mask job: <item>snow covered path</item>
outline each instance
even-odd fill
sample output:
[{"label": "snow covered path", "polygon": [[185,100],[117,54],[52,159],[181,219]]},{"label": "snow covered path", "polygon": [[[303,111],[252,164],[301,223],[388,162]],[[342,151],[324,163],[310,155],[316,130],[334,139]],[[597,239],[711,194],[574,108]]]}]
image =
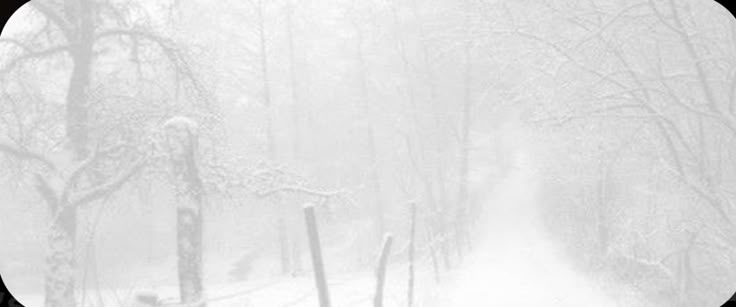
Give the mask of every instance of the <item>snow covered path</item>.
[{"label": "snow covered path", "polygon": [[532,158],[522,151],[516,155],[515,167],[506,178],[489,192],[486,203],[488,215],[484,229],[486,236],[467,260],[452,281],[443,287],[442,296],[432,307],[477,306],[615,306],[612,300],[606,296],[589,281],[574,272],[564,260],[555,245],[545,234],[538,216],[536,193],[537,178]]}]

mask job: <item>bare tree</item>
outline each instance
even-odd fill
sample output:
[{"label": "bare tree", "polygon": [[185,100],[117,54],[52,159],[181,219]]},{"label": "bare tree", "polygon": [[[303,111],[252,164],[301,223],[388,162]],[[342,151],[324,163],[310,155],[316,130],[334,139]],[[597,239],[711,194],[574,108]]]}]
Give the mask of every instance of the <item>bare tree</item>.
[{"label": "bare tree", "polygon": [[[35,73],[27,68],[34,64],[38,71],[42,71],[45,64],[36,64],[63,58],[68,61],[68,85],[65,91],[63,118],[61,122],[65,135],[56,141],[63,144],[63,154],[49,152],[48,147],[26,148],[23,144],[1,143],[0,148],[7,156],[35,163],[43,167],[35,169],[35,189],[47,205],[49,215],[47,268],[46,273],[46,306],[75,306],[76,266],[75,255],[79,209],[97,202],[118,190],[147,165],[148,153],[139,149],[140,143],[131,143],[124,139],[113,139],[122,134],[122,129],[105,135],[96,127],[98,111],[95,107],[99,73],[105,69],[97,64],[101,48],[120,42],[135,57],[141,45],[149,46],[170,60],[178,73],[182,71],[183,63],[172,42],[152,32],[135,28],[120,18],[122,9],[115,3],[103,2],[99,3],[87,0],[33,2],[26,13],[41,15],[47,24],[24,38],[1,40],[7,47],[18,51],[4,62],[1,69],[4,78],[15,71],[24,76]],[[69,160],[59,159],[66,154]],[[45,38],[37,34],[46,34]]]}]

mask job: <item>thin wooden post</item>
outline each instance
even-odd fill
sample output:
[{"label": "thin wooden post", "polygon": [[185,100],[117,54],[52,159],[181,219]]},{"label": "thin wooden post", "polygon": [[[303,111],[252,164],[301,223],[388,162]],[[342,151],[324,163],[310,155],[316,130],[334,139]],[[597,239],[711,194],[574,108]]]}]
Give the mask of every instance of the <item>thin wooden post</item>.
[{"label": "thin wooden post", "polygon": [[330,304],[328,288],[326,281],[322,256],[318,230],[314,210],[314,205],[310,203],[303,206],[310,245],[310,251],[312,260],[315,279],[319,297],[320,307],[330,307]]},{"label": "thin wooden post", "polygon": [[376,273],[377,277],[376,290],[374,298],[374,307],[383,307],[383,292],[386,273],[386,269],[390,250],[393,238],[391,234],[387,234],[385,238],[379,259],[379,262]]},{"label": "thin wooden post", "polygon": [[291,272],[289,247],[288,240],[287,229],[284,213],[285,208],[283,203],[279,203],[276,200],[276,205],[278,206],[279,214],[277,221],[277,228],[279,244],[281,269],[283,275],[287,275]]},{"label": "thin wooden post", "polygon": [[414,264],[415,242],[416,214],[416,204],[412,201],[410,204],[410,217],[411,219],[410,224],[409,253],[408,251],[409,261],[409,268],[408,291],[408,306],[410,307],[413,305],[414,287]]},{"label": "thin wooden post", "polygon": [[427,235],[427,240],[429,243],[429,248],[432,264],[435,280],[435,282],[439,283],[440,279],[438,259],[437,250],[437,242],[430,225],[425,226]]}]

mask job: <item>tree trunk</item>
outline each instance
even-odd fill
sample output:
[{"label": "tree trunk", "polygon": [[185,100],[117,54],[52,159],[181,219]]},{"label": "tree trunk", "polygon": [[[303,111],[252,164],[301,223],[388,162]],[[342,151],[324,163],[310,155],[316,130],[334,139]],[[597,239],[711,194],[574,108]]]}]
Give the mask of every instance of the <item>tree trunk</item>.
[{"label": "tree trunk", "polygon": [[292,269],[292,273],[296,275],[300,274],[304,271],[301,258],[302,248],[302,243],[300,239],[299,235],[302,231],[297,230],[295,225],[291,232],[291,239],[292,237],[291,246],[291,253]]},{"label": "tree trunk", "polygon": [[298,87],[298,82],[296,66],[295,48],[294,43],[293,25],[294,7],[293,1],[289,0],[287,6],[286,27],[288,47],[290,87],[291,87],[292,111],[292,152],[294,161],[299,161],[300,159],[301,147],[300,140],[300,127],[299,123],[300,119],[300,105]]},{"label": "tree trunk", "polygon": [[[90,3],[86,0],[66,0],[70,3],[65,6],[79,19],[74,21],[78,26],[74,27],[72,33],[76,37],[66,37],[73,43],[69,51],[73,65],[67,93],[65,115],[66,135],[71,145],[72,156],[75,162],[80,162],[88,157],[88,127],[87,92],[90,82],[91,67],[93,62],[94,22],[92,9]],[[71,307],[76,306],[75,288],[76,270],[75,252],[77,219],[77,209],[57,200],[51,200],[46,196],[51,218],[48,233],[45,279],[45,306],[50,307]]]},{"label": "tree trunk", "polygon": [[363,42],[362,33],[356,24],[355,29],[357,33],[356,52],[359,73],[358,78],[358,82],[360,94],[360,103],[359,107],[363,113],[363,127],[366,147],[368,154],[368,160],[369,170],[368,183],[370,194],[370,200],[373,211],[373,220],[375,229],[376,241],[380,242],[382,236],[385,230],[383,201],[381,199],[381,192],[380,177],[375,138],[375,129],[373,125],[373,111],[370,106],[370,102],[368,92],[367,67],[363,50]]},{"label": "tree trunk", "polygon": [[[277,228],[279,244],[280,256],[280,262],[282,274],[287,275],[291,270],[290,262],[291,263],[289,251],[289,242],[286,229],[287,227],[285,219],[284,214],[280,212],[277,223]],[[280,211],[283,211],[283,208],[276,208]],[[284,204],[276,204],[280,206]]]},{"label": "tree trunk", "polygon": [[465,62],[464,69],[464,79],[462,117],[460,156],[460,181],[458,195],[458,205],[455,226],[456,242],[460,256],[462,257],[462,250],[468,242],[466,230],[467,225],[470,216],[476,216],[479,212],[470,207],[468,200],[469,163],[470,145],[471,107],[470,86],[471,78],[470,55],[470,47],[467,43],[464,49]]},{"label": "tree trunk", "polygon": [[[450,231],[448,228],[450,228],[450,222],[446,216],[440,212],[435,214],[434,218],[437,230],[437,234],[439,238],[440,251],[442,255],[442,259],[445,270],[450,270],[452,267],[452,263],[450,255],[449,237]],[[446,207],[442,209],[444,213],[445,212],[449,211]]]},{"label": "tree trunk", "polygon": [[606,211],[607,192],[606,188],[607,182],[607,168],[603,165],[605,165],[602,158],[599,166],[600,172],[598,183],[597,191],[598,205],[595,211],[597,223],[598,246],[600,254],[605,254],[608,249],[609,241],[609,233],[606,214],[607,210]]},{"label": "tree trunk", "polygon": [[65,210],[61,210],[60,214],[51,216],[49,229],[47,235],[47,244],[48,248],[46,260],[47,269],[45,273],[45,305],[48,307],[70,307],[76,305],[75,292],[75,284],[76,263],[75,258],[76,226],[76,214],[77,210],[73,208],[68,208]]},{"label": "tree trunk", "polygon": [[202,219],[199,206],[193,208],[181,206],[177,210],[177,237],[178,259],[178,270],[180,299],[182,303],[190,304],[194,303],[197,306],[204,306],[204,303],[198,303],[203,299],[202,274]]},{"label": "tree trunk", "polygon": [[435,281],[439,283],[440,281],[439,267],[438,252],[434,231],[433,233],[432,228],[429,224],[425,226],[425,231],[427,234],[427,242],[429,242],[429,249],[432,265]]},{"label": "tree trunk", "polygon": [[197,136],[188,131],[188,139],[182,143],[183,152],[182,159],[174,162],[175,169],[179,171],[179,175],[183,183],[177,210],[177,246],[179,287],[180,299],[182,303],[201,307],[205,307],[202,282],[202,263],[203,247],[202,243],[203,231],[203,225],[202,214],[204,198],[204,191],[196,160],[197,142]]},{"label": "tree trunk", "polygon": [[375,141],[375,133],[371,123],[371,125],[367,130],[367,135],[370,169],[369,185],[371,190],[373,205],[375,229],[377,235],[379,236],[385,232],[384,209],[381,197],[381,189]]}]

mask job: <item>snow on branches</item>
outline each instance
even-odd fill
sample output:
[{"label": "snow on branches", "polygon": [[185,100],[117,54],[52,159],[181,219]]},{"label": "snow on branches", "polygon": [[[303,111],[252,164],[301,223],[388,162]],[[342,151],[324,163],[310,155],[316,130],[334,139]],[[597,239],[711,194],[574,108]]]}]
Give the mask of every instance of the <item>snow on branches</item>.
[{"label": "snow on branches", "polygon": [[343,189],[327,189],[316,187],[303,176],[280,165],[273,165],[265,162],[249,163],[241,158],[235,158],[227,162],[211,163],[203,167],[205,185],[211,190],[222,193],[228,193],[239,190],[243,191],[257,198],[267,198],[280,194],[300,195],[313,197],[319,205],[324,205],[329,200],[339,199],[341,203],[351,204],[355,203],[349,195],[348,191]]}]

